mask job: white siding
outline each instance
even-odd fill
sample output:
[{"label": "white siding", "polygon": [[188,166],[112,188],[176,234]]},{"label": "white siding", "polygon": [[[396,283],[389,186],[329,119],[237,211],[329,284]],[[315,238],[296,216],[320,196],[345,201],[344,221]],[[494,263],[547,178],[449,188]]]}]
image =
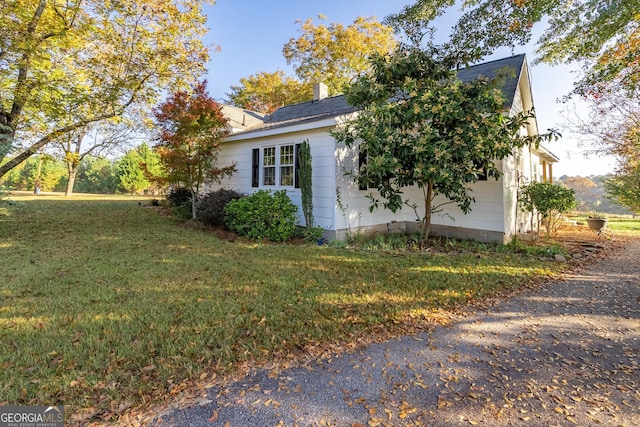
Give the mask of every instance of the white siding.
[{"label": "white siding", "polygon": [[335,142],[326,129],[321,129],[302,133],[288,133],[235,141],[222,142],[217,163],[222,166],[235,163],[237,171],[233,176],[226,178],[219,184],[213,184],[208,186],[205,191],[211,191],[221,188],[230,188],[249,194],[261,189],[265,189],[275,191],[284,189],[293,202],[299,207],[298,217],[300,225],[305,225],[304,217],[301,208],[301,196],[300,189],[291,187],[267,186],[251,187],[252,163],[252,150],[256,148],[261,149],[268,146],[275,146],[301,143],[308,139],[311,148],[312,164],[313,199],[315,225],[320,226],[326,229],[333,230],[335,225],[334,209],[335,201],[335,171],[334,152]]},{"label": "white siding", "polygon": [[[420,220],[412,208],[406,206],[394,213],[383,208],[381,199],[379,208],[370,213],[371,200],[366,197],[372,190],[359,190],[352,177],[347,175],[357,167],[358,159],[357,149],[338,144],[329,133],[329,129],[348,118],[340,117],[313,123],[301,123],[288,127],[234,135],[222,144],[218,161],[221,166],[236,162],[238,172],[217,186],[210,186],[207,190],[223,187],[231,188],[250,194],[259,188],[251,188],[252,158],[252,149],[284,144],[296,144],[308,140],[311,147],[313,175],[313,199],[315,224],[339,236],[364,230],[384,231],[390,222],[415,223]],[[517,193],[519,185],[541,179],[540,158],[527,147],[496,163],[503,176],[497,181],[492,178],[469,185],[476,200],[471,206],[471,212],[466,215],[454,204],[445,205],[442,212],[436,213],[432,218],[432,225],[481,231],[475,235],[482,237],[484,231],[495,240],[496,236],[504,241],[509,240],[515,232],[525,232],[529,227],[531,217],[517,209]],[[529,87],[528,72],[525,66],[510,111],[513,115],[533,106]],[[417,213],[421,219],[424,215],[424,200],[422,190],[414,186],[404,190],[403,198],[417,205]],[[291,199],[300,207],[300,190],[288,186],[287,191]],[[537,133],[537,124],[534,121],[521,132],[533,134]],[[447,201],[441,196],[435,199],[435,205]],[[305,225],[301,209],[298,223]],[[277,191],[279,186],[261,187]]]},{"label": "white siding", "polygon": [[[371,200],[365,196],[373,192],[380,199],[379,195],[376,190],[359,190],[351,177],[340,173],[337,178],[339,195],[341,203],[336,204],[337,229],[355,232],[361,227],[369,227],[394,222],[418,222],[418,217],[412,208],[406,206],[394,213],[382,207],[382,198],[378,209],[370,212]],[[449,204],[443,207],[443,211],[434,215],[431,222],[435,225],[442,225],[500,232],[504,232],[502,189],[502,179],[496,181],[491,177],[486,181],[480,181],[469,186],[476,201],[471,207],[472,211],[466,215],[454,204]],[[336,170],[352,171],[357,164],[357,150],[338,145],[336,149]],[[425,209],[424,196],[422,190],[417,187],[411,187],[403,190],[403,198],[418,206],[417,213],[422,219]],[[435,204],[446,202],[445,198],[440,196],[435,199]]]}]

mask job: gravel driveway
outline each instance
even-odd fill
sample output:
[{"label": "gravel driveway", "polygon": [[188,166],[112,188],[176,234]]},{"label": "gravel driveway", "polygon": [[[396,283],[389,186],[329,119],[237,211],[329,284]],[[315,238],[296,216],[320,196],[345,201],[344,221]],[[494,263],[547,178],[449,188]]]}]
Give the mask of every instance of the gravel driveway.
[{"label": "gravel driveway", "polygon": [[332,355],[296,368],[255,370],[243,380],[207,390],[207,395],[190,407],[161,414],[150,424],[156,426],[422,426],[516,425],[547,426],[640,426],[640,369],[638,356],[640,348],[640,242],[633,242],[616,255],[597,261],[561,282],[550,283],[535,291],[518,295],[472,315],[458,318],[451,326],[370,346],[350,354]]}]

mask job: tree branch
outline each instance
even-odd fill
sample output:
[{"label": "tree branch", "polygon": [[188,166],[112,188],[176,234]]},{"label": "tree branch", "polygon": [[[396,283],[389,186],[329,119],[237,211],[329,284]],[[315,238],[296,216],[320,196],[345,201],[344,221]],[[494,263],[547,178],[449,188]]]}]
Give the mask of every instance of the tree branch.
[{"label": "tree branch", "polygon": [[79,121],[73,124],[58,129],[50,133],[23,151],[15,157],[0,167],[0,177],[2,177],[12,169],[36,153],[39,149],[43,147],[60,136],[86,126],[87,124],[115,117],[115,114],[110,113]]}]

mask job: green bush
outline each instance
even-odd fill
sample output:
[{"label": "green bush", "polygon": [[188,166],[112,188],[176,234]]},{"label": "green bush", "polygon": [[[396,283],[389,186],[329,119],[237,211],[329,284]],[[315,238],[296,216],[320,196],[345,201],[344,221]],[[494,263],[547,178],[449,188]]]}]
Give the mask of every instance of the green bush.
[{"label": "green bush", "polygon": [[198,219],[205,224],[213,226],[221,226],[225,225],[224,218],[224,209],[229,202],[246,196],[246,194],[230,189],[223,189],[225,188],[208,193],[198,201],[197,212]]},{"label": "green bush", "polygon": [[285,241],[292,237],[295,231],[298,207],[292,203],[284,190],[273,192],[260,190],[251,195],[229,202],[224,209],[226,226],[231,230],[247,237],[258,240],[265,238],[277,242]]},{"label": "green bush", "polygon": [[306,227],[302,230],[301,235],[307,243],[315,243],[319,240],[323,238],[324,231],[322,227],[315,226],[313,227]]},{"label": "green bush", "polygon": [[568,212],[576,206],[576,200],[574,191],[568,188],[546,182],[533,182],[523,186],[520,191],[518,203],[522,209],[528,212],[536,212],[539,217],[539,222],[545,226],[547,237],[556,232],[560,222],[561,214]]},{"label": "green bush", "polygon": [[188,202],[182,204],[178,206],[171,207],[171,211],[173,215],[181,220],[186,221],[192,218],[191,204],[189,200]]},{"label": "green bush", "polygon": [[187,220],[192,217],[191,192],[189,189],[181,187],[177,187],[172,189],[171,189],[167,195],[167,199],[174,215],[183,220]]},{"label": "green bush", "polygon": [[167,195],[167,199],[169,202],[171,207],[179,207],[186,204],[189,204],[189,208],[191,207],[190,204],[192,195],[190,190],[186,188],[182,187],[178,187],[171,189]]}]

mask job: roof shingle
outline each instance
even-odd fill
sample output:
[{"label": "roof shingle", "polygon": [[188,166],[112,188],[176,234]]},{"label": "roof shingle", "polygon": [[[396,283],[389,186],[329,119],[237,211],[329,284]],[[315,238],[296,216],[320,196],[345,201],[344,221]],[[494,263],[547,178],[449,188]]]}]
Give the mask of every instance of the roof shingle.
[{"label": "roof shingle", "polygon": [[[339,116],[354,112],[359,109],[348,104],[344,95],[340,95],[327,98],[284,106],[280,108],[270,115],[264,117],[263,123],[248,130],[244,133],[276,128],[316,121]],[[521,54],[468,67],[458,71],[458,76],[464,83],[482,76],[490,78],[494,78],[500,70],[509,69],[515,71],[508,74],[502,88],[503,93],[506,99],[506,106],[511,107],[525,59],[525,55]]]}]

